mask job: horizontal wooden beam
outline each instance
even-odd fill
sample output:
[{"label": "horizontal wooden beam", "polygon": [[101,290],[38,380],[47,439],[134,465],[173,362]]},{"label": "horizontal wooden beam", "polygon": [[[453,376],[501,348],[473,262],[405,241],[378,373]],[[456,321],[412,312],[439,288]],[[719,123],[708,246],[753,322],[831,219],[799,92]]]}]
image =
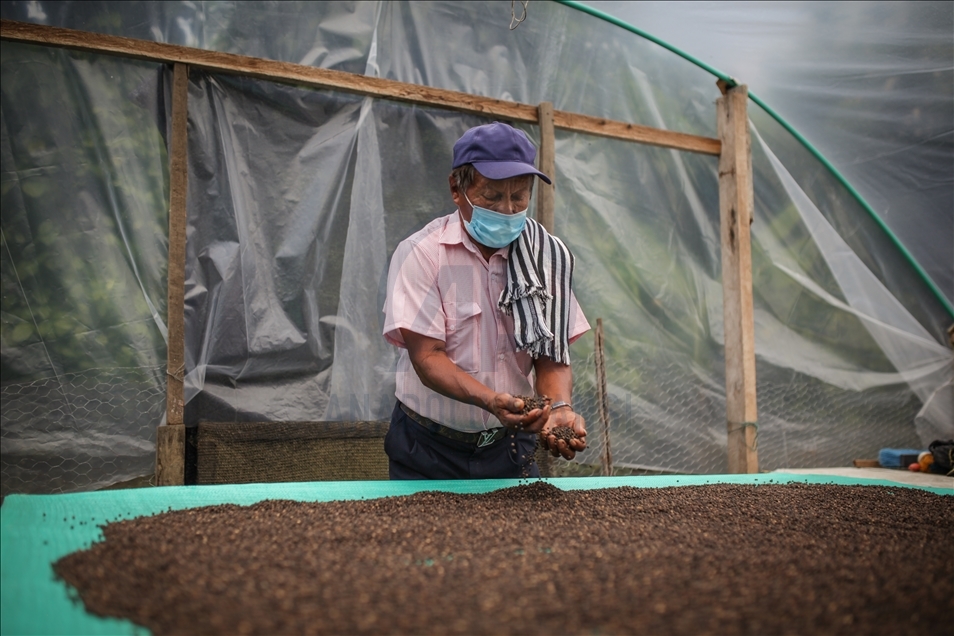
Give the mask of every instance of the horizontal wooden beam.
[{"label": "horizontal wooden beam", "polygon": [[554,124],[556,128],[628,141],[654,146],[719,156],[721,152],[721,141],[717,139],[676,132],[596,117],[562,111],[554,111]]},{"label": "horizontal wooden beam", "polygon": [[[538,123],[537,106],[430,87],[309,66],[149,41],[7,20],[0,22],[0,38],[11,41],[64,48],[164,63],[183,63],[195,68],[216,72],[238,74],[281,83],[288,83],[341,91],[521,122]],[[719,139],[685,134],[563,111],[554,111],[555,128],[663,147],[719,156],[721,147]]]}]

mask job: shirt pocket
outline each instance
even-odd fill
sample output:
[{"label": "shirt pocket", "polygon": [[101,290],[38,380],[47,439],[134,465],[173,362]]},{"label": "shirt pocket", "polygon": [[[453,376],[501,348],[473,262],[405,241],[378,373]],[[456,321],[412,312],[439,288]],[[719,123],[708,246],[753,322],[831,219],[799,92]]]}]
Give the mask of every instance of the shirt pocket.
[{"label": "shirt pocket", "polygon": [[481,310],[477,302],[455,302],[445,304],[444,308],[447,322],[445,347],[450,360],[467,373],[477,373],[480,369],[480,322]]}]

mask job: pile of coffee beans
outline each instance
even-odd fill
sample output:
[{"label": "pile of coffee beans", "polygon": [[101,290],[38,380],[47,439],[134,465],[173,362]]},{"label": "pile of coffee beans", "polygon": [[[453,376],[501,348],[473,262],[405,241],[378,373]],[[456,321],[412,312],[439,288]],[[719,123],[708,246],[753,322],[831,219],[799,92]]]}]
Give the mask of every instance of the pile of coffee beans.
[{"label": "pile of coffee beans", "polygon": [[561,425],[552,428],[549,432],[559,440],[563,440],[569,443],[572,439],[577,439],[577,435],[572,428],[568,426]]},{"label": "pile of coffee beans", "polygon": [[171,512],[104,525],[103,541],[55,562],[54,571],[76,590],[89,612],[125,618],[158,634],[817,634],[936,634],[949,629],[954,591],[954,497],[900,487],[812,485],[723,485],[562,491],[540,480],[485,494],[426,493],[370,500],[305,503],[272,499],[247,507],[223,505]]}]

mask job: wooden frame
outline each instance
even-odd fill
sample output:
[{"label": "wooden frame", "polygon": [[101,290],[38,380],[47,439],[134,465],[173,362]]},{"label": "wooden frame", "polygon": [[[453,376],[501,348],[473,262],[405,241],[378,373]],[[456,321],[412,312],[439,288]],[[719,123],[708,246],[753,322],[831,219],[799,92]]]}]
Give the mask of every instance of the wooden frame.
[{"label": "wooden frame", "polygon": [[[157,440],[157,477],[161,484],[183,483],[184,450],[182,376],[184,370],[183,329],[186,195],[187,191],[186,124],[188,68],[247,76],[272,81],[347,92],[540,125],[540,168],[549,174],[554,172],[554,132],[555,128],[672,149],[718,156],[722,236],[729,463],[729,472],[757,472],[754,354],[749,227],[752,217],[753,185],[746,109],[747,91],[744,86],[729,88],[720,80],[723,96],[717,103],[719,138],[697,136],[553,109],[548,101],[536,106],[430,87],[295,64],[155,42],[4,20],[0,22],[0,39],[139,59],[174,65],[170,183],[169,312],[169,340],[167,396],[167,426],[161,427]],[[552,231],[554,190],[544,187],[538,190],[537,219]]]},{"label": "wooden frame", "polygon": [[[465,93],[314,67],[174,45],[19,22],[4,20],[0,22],[0,37],[7,40],[58,47],[165,63],[181,63],[197,69],[248,76],[267,80],[349,92],[370,96],[535,124],[539,121],[537,106],[473,95]],[[553,111],[553,124],[556,128],[664,147],[719,156],[722,146],[718,139],[680,133],[563,111]]]},{"label": "wooden frame", "polygon": [[185,281],[188,169],[187,136],[188,80],[189,68],[185,64],[175,63],[173,69],[170,156],[170,190],[167,307],[168,340],[167,345],[167,395],[166,424],[157,430],[156,480],[158,485],[179,485],[185,482],[185,459],[186,437],[184,429],[184,404],[183,387],[185,366],[184,357],[184,287]]},{"label": "wooden frame", "polygon": [[[538,154],[538,169],[555,181],[555,146],[554,111],[551,102],[543,102],[538,107],[538,119],[540,130],[540,146]],[[536,191],[536,220],[550,233],[554,233],[554,204],[555,198],[554,187],[538,180]]]},{"label": "wooden frame", "polygon": [[752,177],[751,148],[747,113],[748,89],[743,85],[730,88],[720,82],[723,97],[717,100],[718,128],[723,150],[719,162],[720,221],[721,231],[725,350],[728,465],[730,473],[758,473],[757,423],[750,227],[753,220],[754,192]]}]

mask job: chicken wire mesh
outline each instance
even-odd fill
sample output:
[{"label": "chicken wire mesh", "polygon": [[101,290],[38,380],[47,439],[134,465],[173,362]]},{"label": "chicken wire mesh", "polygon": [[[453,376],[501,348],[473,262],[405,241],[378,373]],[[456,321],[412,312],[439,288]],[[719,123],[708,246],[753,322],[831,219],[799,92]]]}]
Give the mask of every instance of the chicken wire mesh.
[{"label": "chicken wire mesh", "polygon": [[153,473],[155,458],[155,430],[165,411],[165,367],[146,368],[97,368],[26,382],[4,384],[0,390],[2,405],[2,426],[0,430],[0,494],[5,497],[8,493],[53,493],[94,489]]},{"label": "chicken wire mesh", "polygon": [[[2,447],[0,470],[2,494],[88,490],[153,472],[155,428],[165,410],[163,367],[127,369],[93,369],[30,382],[4,385],[0,391],[3,407]],[[627,361],[606,360],[609,435],[614,475],[671,473],[714,474],[727,472],[724,390],[705,374],[692,372],[693,366],[671,355],[655,356],[646,352]],[[918,446],[918,438],[911,424],[921,404],[903,384],[855,392],[828,385],[818,379],[760,361],[757,365],[759,418],[758,445],[760,469],[845,465],[855,458],[876,456],[879,448]],[[589,447],[572,462],[551,461],[548,469],[552,476],[601,475],[604,450],[603,424],[599,415],[595,353],[574,360],[574,407],[587,421]]]},{"label": "chicken wire mesh", "polygon": [[[672,353],[655,356],[650,348],[624,360],[605,360],[610,450],[615,474],[679,473],[698,474],[720,474],[728,471],[723,360],[714,361],[703,373],[699,366]],[[904,383],[858,391],[833,386],[813,377],[758,360],[757,364],[758,452],[760,471],[847,465],[857,458],[874,458],[882,447],[918,447],[920,443],[912,422],[922,405]],[[588,448],[576,457],[572,466],[555,466],[555,475],[599,475],[604,448],[603,425],[599,415],[595,352],[574,361],[574,408],[587,420]]]}]

